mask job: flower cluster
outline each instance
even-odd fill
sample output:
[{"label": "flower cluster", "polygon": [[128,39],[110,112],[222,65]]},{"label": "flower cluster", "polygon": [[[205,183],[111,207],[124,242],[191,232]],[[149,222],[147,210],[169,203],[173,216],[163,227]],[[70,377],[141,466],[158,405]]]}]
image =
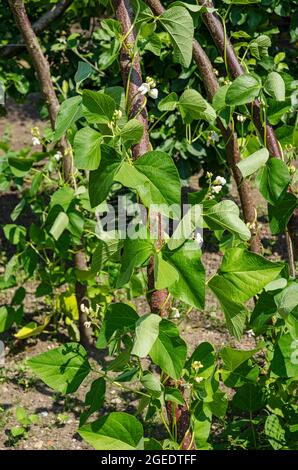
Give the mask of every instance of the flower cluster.
[{"label": "flower cluster", "polygon": [[41,140],[40,132],[38,127],[34,127],[31,129],[32,141],[32,145],[35,146],[41,145]]},{"label": "flower cluster", "polygon": [[138,93],[142,95],[146,95],[147,94],[153,99],[157,99],[158,97],[158,90],[156,87],[156,83],[151,77],[147,77],[145,82],[138,88]]},{"label": "flower cluster", "polygon": [[201,362],[201,361],[194,360],[196,361],[192,362],[192,363],[191,367],[193,368],[195,372],[197,372],[202,368],[204,367],[202,363]]},{"label": "flower cluster", "polygon": [[122,115],[122,111],[119,109],[120,110],[115,110],[113,116],[113,120],[116,121],[121,119],[123,114]]},{"label": "flower cluster", "polygon": [[214,143],[219,142],[220,139],[218,133],[214,131],[212,131],[209,135],[207,141],[207,146],[209,146]]},{"label": "flower cluster", "polygon": [[54,156],[54,159],[58,162],[62,159],[62,155],[61,151],[57,151]]},{"label": "flower cluster", "polygon": [[227,183],[226,179],[224,177],[217,175],[213,181],[212,182],[213,175],[211,172],[207,172],[207,178],[209,182],[211,193],[210,199],[211,198],[212,199],[216,193],[217,195]]},{"label": "flower cluster", "polygon": [[203,238],[200,232],[197,232],[194,237],[194,238],[197,243],[197,244],[201,246],[203,243]]},{"label": "flower cluster", "polygon": [[94,327],[94,328],[99,329],[101,326],[102,321],[101,316],[101,305],[96,303],[95,310],[92,306],[82,302],[80,305],[80,311],[85,314],[88,318],[84,323],[85,328],[89,328]]},{"label": "flower cluster", "polygon": [[195,382],[198,383],[202,382],[205,379],[202,377],[198,376],[200,369],[204,367],[200,360],[199,361],[195,360],[194,362],[193,360],[191,367],[194,371],[196,375],[194,378]]},{"label": "flower cluster", "polygon": [[169,318],[173,319],[177,319],[181,317],[179,310],[177,308],[173,307],[172,307],[170,312],[169,314]]}]

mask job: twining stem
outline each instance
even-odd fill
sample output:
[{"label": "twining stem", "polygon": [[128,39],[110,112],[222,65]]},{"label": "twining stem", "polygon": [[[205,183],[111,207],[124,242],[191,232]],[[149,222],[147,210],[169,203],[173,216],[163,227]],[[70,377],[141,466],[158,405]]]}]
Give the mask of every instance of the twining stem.
[{"label": "twining stem", "polygon": [[[148,117],[146,107],[146,100],[144,96],[139,93],[138,89],[143,82],[141,68],[140,57],[136,49],[137,34],[134,26],[134,13],[129,0],[113,0],[113,4],[116,16],[121,25],[123,38],[123,42],[120,52],[120,66],[124,87],[126,89],[128,109],[131,118],[136,118],[143,126],[144,130],[142,138],[140,142],[132,147],[132,154],[134,161],[145,153],[151,150],[151,146],[149,138],[149,132]],[[167,301],[168,293],[167,289],[156,291],[154,285],[154,260],[152,256],[149,262],[148,271],[148,283],[149,301],[152,313],[158,313],[162,316],[167,316],[169,305]],[[159,232],[161,232],[161,225],[159,222]],[[159,245],[160,241],[156,243]]]},{"label": "twining stem", "polygon": [[[137,38],[135,28],[131,26],[134,24],[134,14],[129,0],[113,0],[116,16],[122,27],[122,34],[124,38],[120,53],[120,65],[124,86],[127,91],[127,96],[130,112],[130,117],[135,117],[144,125],[144,131],[142,139],[139,144],[134,146],[132,150],[133,158],[137,159],[143,154],[151,149],[148,128],[148,120],[144,97],[138,93],[138,89],[142,83],[142,77],[139,53],[135,50]],[[177,435],[183,449],[187,449],[192,441],[192,433],[189,433],[189,437],[185,440],[185,434],[189,427],[190,418],[186,404],[183,406],[179,405],[177,413],[173,414],[171,407],[171,402],[167,402],[167,413],[170,425],[168,426],[164,417],[162,416],[163,421],[170,435],[173,422],[177,422]],[[152,312],[166,317],[170,306],[169,297],[167,289],[156,291],[154,287],[154,258],[150,257],[149,263],[147,271],[148,277],[148,283],[149,301]],[[156,244],[156,250],[161,248],[162,223],[160,214],[157,214],[158,234],[158,240]],[[195,448],[194,443],[191,448]],[[134,53],[130,53],[133,49]]]},{"label": "twining stem", "polygon": [[[59,107],[59,103],[54,88],[51,76],[49,63],[42,50],[37,37],[28,18],[24,3],[24,0],[9,0],[9,4],[17,25],[21,33],[36,72],[43,97],[47,106],[52,129],[54,129]],[[76,284],[76,297],[79,314],[79,326],[81,341],[86,347],[90,347],[93,343],[91,333],[89,329],[84,326],[87,319],[80,308],[83,303],[87,304],[86,298],[86,286],[77,281]],[[65,183],[66,182],[75,187],[75,182],[73,174],[73,161],[71,148],[65,136],[61,140],[59,144],[62,156]],[[85,254],[81,247],[76,247],[76,252],[73,259],[74,267],[80,270],[88,269]]]},{"label": "twining stem", "polygon": [[[237,136],[231,123],[227,129],[218,117],[217,125],[221,132],[225,141],[227,160],[233,174],[234,179],[236,183],[240,199],[245,222],[249,224],[252,236],[250,242],[250,250],[256,253],[260,253],[261,249],[260,239],[256,223],[256,209],[252,198],[250,185],[248,181],[244,180],[240,171],[236,165],[241,159]],[[197,40],[193,40],[193,57],[199,69],[201,78],[203,82],[209,102],[212,102],[213,97],[219,88],[219,84],[212,65],[208,57]],[[160,16],[165,10],[159,0],[145,0],[155,15]]]},{"label": "twining stem", "polygon": [[[201,15],[222,57],[226,56],[229,73],[234,79],[245,73],[243,68],[229,39],[226,36],[223,25],[217,14],[208,12]],[[269,152],[271,157],[282,158],[282,153],[281,148],[273,128],[270,124],[267,119],[263,120],[262,115],[262,108],[260,100],[255,99],[252,106],[253,108],[252,118],[255,125]],[[289,238],[286,234],[286,240],[290,270],[295,273],[295,263],[292,262],[291,253],[294,252],[294,258],[298,259],[298,214],[296,210],[291,219],[288,226]],[[203,6],[214,8],[213,0],[196,0]]]}]

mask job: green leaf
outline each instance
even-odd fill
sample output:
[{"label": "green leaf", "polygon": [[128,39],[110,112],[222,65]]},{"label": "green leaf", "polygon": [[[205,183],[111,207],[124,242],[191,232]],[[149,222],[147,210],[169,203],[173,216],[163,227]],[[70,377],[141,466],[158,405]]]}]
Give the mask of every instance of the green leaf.
[{"label": "green leaf", "polygon": [[126,239],[124,244],[124,248],[123,254],[121,260],[121,267],[117,281],[117,288],[121,287],[128,283],[132,275],[135,268],[144,265],[154,251],[154,247],[151,241],[144,239]]},{"label": "green leaf", "polygon": [[26,435],[26,431],[24,427],[14,426],[16,427],[12,427],[11,431],[10,431],[12,436],[15,438],[17,438],[17,437]]},{"label": "green leaf", "polygon": [[83,90],[83,109],[84,115],[89,123],[100,123],[105,124],[111,121],[113,117],[116,108],[116,104],[113,98],[106,94],[105,93],[88,90]]},{"label": "green leaf", "polygon": [[159,324],[161,320],[161,317],[155,314],[147,314],[138,319],[136,326],[136,335],[135,339],[131,353],[141,358],[146,357],[149,353],[159,334]]},{"label": "green leaf", "polygon": [[19,157],[8,157],[8,161],[11,171],[12,172],[14,176],[22,178],[22,177],[26,175],[31,168],[33,164],[35,161],[35,159],[30,157],[23,157],[17,156]]},{"label": "green leaf", "polygon": [[159,377],[155,375],[148,371],[146,371],[140,380],[143,386],[148,390],[154,395],[159,396],[162,390],[161,382]]},{"label": "green leaf", "polygon": [[239,388],[233,398],[232,402],[234,406],[242,411],[249,412],[254,412],[260,409],[264,406],[264,398],[262,389],[259,385],[248,383],[243,386]]},{"label": "green leaf", "polygon": [[205,291],[205,272],[204,267],[200,259],[201,253],[200,249],[195,241],[187,241],[184,245],[174,251],[166,250],[163,251],[163,258],[173,266],[179,274],[179,279],[174,283],[169,286],[169,291],[173,296],[190,305],[202,309],[204,305]]},{"label": "green leaf", "polygon": [[16,313],[14,309],[12,307],[6,306],[1,306],[0,309],[0,333],[2,333],[10,328],[14,322],[16,317]]},{"label": "green leaf", "polygon": [[96,346],[100,349],[105,348],[108,342],[110,341],[114,334],[116,332],[120,333],[126,330],[133,330],[137,321],[139,317],[135,310],[127,304],[121,303],[113,303],[108,306],[105,316],[98,338]]},{"label": "green leaf", "polygon": [[84,127],[77,132],[74,139],[74,163],[77,169],[94,170],[98,169],[101,157],[101,144],[102,138],[100,133],[94,130],[89,127]]},{"label": "green leaf", "polygon": [[59,213],[52,226],[49,233],[53,236],[55,240],[58,240],[64,231],[67,227],[69,222],[69,218],[65,212],[61,211]]},{"label": "green leaf", "polygon": [[55,141],[60,139],[66,132],[76,121],[82,117],[82,100],[81,96],[75,96],[64,101],[61,105],[58,114],[56,122],[54,138]]},{"label": "green leaf", "polygon": [[219,272],[209,280],[208,285],[219,300],[224,312],[229,330],[239,339],[241,335],[244,327],[247,312],[243,304],[251,298],[256,295],[270,282],[277,277],[284,265],[281,263],[274,263],[256,254],[244,250],[240,248],[233,248],[226,251]]},{"label": "green leaf", "polygon": [[[174,215],[180,218],[180,178],[176,167],[171,157],[166,153],[158,151],[151,151],[141,156],[132,166],[127,163],[123,164],[114,179],[124,185],[137,191],[143,203],[147,207],[154,205],[162,205],[158,209],[161,213],[168,215],[173,211]],[[168,207],[173,205],[172,210]]]},{"label": "green leaf", "polygon": [[79,428],[78,432],[84,440],[93,446],[97,450],[133,450],[137,449],[141,450],[143,447],[143,429],[142,424],[138,421],[136,417],[130,414],[122,412],[113,412],[108,415],[102,417],[93,423],[87,424]]},{"label": "green leaf", "polygon": [[188,89],[184,91],[179,100],[179,107],[181,115],[185,123],[190,123],[194,120],[204,119],[208,122],[213,122],[216,118],[216,112],[212,107],[196,90],[192,89]]},{"label": "green leaf", "polygon": [[163,448],[160,442],[153,438],[145,438],[144,441],[144,450],[161,451],[163,450]]},{"label": "green leaf", "polygon": [[286,192],[291,179],[288,169],[287,165],[282,161],[276,158],[272,158],[267,161],[266,166],[261,169],[258,175],[257,180],[257,184],[259,189],[261,193],[264,197],[270,204],[275,205],[284,192]]},{"label": "green leaf", "polygon": [[102,145],[101,150],[101,158],[100,165],[98,169],[90,172],[89,181],[89,195],[91,207],[96,207],[106,199],[113,183],[114,177],[117,172],[121,166],[122,160],[121,156],[112,148],[106,145]]},{"label": "green leaf", "polygon": [[298,377],[298,341],[292,337],[289,332],[281,337],[275,347],[273,359],[271,363],[271,368],[273,373],[280,377]]},{"label": "green leaf", "polygon": [[277,307],[278,311],[283,318],[286,318],[298,305],[298,283],[292,283],[284,289],[279,293],[274,296],[274,300]]},{"label": "green leaf", "polygon": [[[12,212],[10,213],[10,217],[13,222],[20,216],[24,209],[26,205],[26,199],[24,198],[20,200],[20,201],[14,208]],[[29,195],[32,196],[36,195],[37,191],[37,190],[34,192],[35,187],[37,186],[35,185],[38,176],[40,183],[43,177],[42,173],[38,173],[32,178],[31,187],[29,191]]]},{"label": "green leaf", "polygon": [[228,200],[224,200],[212,206],[204,211],[203,217],[205,221],[211,230],[219,230],[224,229],[236,234],[241,239],[246,241],[250,239],[251,235],[250,231],[244,222],[240,219],[239,214],[239,209],[237,205],[232,201]]},{"label": "green leaf", "polygon": [[36,336],[43,332],[44,330],[48,325],[50,321],[51,317],[51,315],[49,315],[45,317],[43,324],[39,325],[35,322],[34,321],[30,322],[25,325],[14,335],[17,339],[21,340],[26,339],[33,336]]},{"label": "green leaf", "polygon": [[170,205],[180,204],[180,180],[178,171],[171,157],[167,153],[158,151],[152,151],[146,153],[135,162],[134,167],[145,176],[149,182],[149,188],[139,189],[140,196],[146,199],[145,195],[148,189],[151,194],[150,199],[153,204],[164,203]]},{"label": "green leaf", "polygon": [[191,372],[192,368],[192,364],[196,361],[200,362],[202,366],[198,372],[201,377],[207,378],[211,376],[214,370],[215,360],[215,349],[211,344],[207,342],[202,342],[204,343],[199,344],[192,354],[190,358],[187,362],[186,366]]},{"label": "green leaf", "polygon": [[163,319],[159,324],[159,335],[154,344],[149,354],[153,362],[158,365],[161,369],[171,377],[177,380],[179,379],[186,359],[187,349],[185,342],[179,335],[179,331],[175,325],[171,322]]},{"label": "green leaf", "polygon": [[[198,5],[191,4],[181,1],[178,0],[171,3],[170,7],[172,8],[174,6],[181,6],[188,9],[189,11],[193,13],[197,13],[201,11],[203,9],[205,9],[205,7]],[[207,10],[211,10],[211,7],[210,9]]]},{"label": "green leaf", "polygon": [[225,417],[228,406],[228,402],[226,394],[220,391],[218,391],[213,395],[213,399],[212,401],[208,403],[208,405],[213,415],[214,415],[218,418],[223,418]]},{"label": "green leaf", "polygon": [[179,389],[171,388],[166,388],[165,391],[165,396],[164,398],[166,402],[170,402],[175,403],[179,405],[185,405],[185,401],[183,397],[182,393]]},{"label": "green leaf", "polygon": [[[268,103],[267,114],[269,122],[273,125],[277,125],[283,117],[283,116],[287,114],[291,108],[291,101],[287,100],[283,102],[279,102],[273,99],[270,99],[266,102]],[[277,130],[281,133],[284,128],[282,127]]]},{"label": "green leaf", "polygon": [[98,378],[92,382],[90,389],[86,394],[85,399],[84,406],[89,408],[82,412],[80,418],[80,426],[82,426],[93,413],[100,410],[103,405],[105,397],[106,387],[105,380],[102,378]]},{"label": "green leaf", "polygon": [[68,186],[65,186],[55,191],[51,198],[50,203],[50,209],[57,205],[62,207],[65,212],[67,211],[71,203],[74,199],[75,195],[74,189]]},{"label": "green leaf", "polygon": [[178,102],[178,97],[176,93],[174,92],[172,92],[169,94],[158,103],[158,107],[159,111],[164,112],[169,111],[173,111],[176,109]]},{"label": "green leaf", "polygon": [[20,225],[10,224],[6,224],[3,228],[4,235],[11,244],[16,245],[22,240],[25,240],[26,234],[26,228]]},{"label": "green leaf", "polygon": [[268,324],[277,310],[276,304],[275,304],[273,296],[265,291],[263,291],[259,297],[250,319],[250,327],[252,327],[256,335],[259,335],[265,332],[268,326]]},{"label": "green leaf", "polygon": [[99,272],[108,260],[113,260],[111,261],[119,260],[119,255],[123,244],[121,239],[116,237],[116,238],[107,239],[106,241],[101,240],[97,240],[97,245],[92,257],[91,266],[91,271],[95,273]]},{"label": "green leaf", "polygon": [[285,101],[285,83],[283,79],[279,73],[272,71],[274,72],[270,72],[266,80],[264,87],[265,87],[265,91],[277,101],[281,102]]},{"label": "green leaf", "polygon": [[74,78],[76,85],[78,86],[91,75],[93,70],[90,64],[89,64],[85,62],[79,61],[78,66],[78,68]]},{"label": "green leaf", "polygon": [[102,267],[107,260],[108,260],[110,255],[109,252],[109,248],[107,244],[102,240],[98,240],[97,243],[95,250],[92,257],[91,266],[91,271],[97,274],[100,270],[101,272]]},{"label": "green leaf", "polygon": [[212,413],[208,403],[205,404],[202,400],[197,405],[194,412],[193,419],[194,420],[193,429],[196,446],[198,450],[207,448],[208,450],[208,445],[207,440],[209,436],[211,428],[212,418]]},{"label": "green leaf", "polygon": [[259,3],[262,1],[260,0],[223,0],[225,4],[245,5]]},{"label": "green leaf", "polygon": [[160,290],[168,287],[174,283],[179,280],[179,275],[177,271],[173,266],[163,259],[161,251],[155,255],[154,262],[155,289]]},{"label": "green leaf", "polygon": [[194,33],[194,27],[192,18],[188,11],[183,7],[177,6],[169,9],[159,16],[159,20],[165,30],[169,33],[174,50],[174,60],[185,67],[189,67],[192,59],[192,44]]},{"label": "green leaf", "polygon": [[48,351],[32,358],[27,361],[28,366],[32,369],[34,373],[50,387],[62,393],[74,393],[89,373],[91,368],[87,358],[87,354],[83,346],[77,343],[67,343],[62,346]]},{"label": "green leaf", "polygon": [[203,228],[202,206],[198,204],[195,204],[190,207],[188,211],[181,220],[175,229],[173,234],[171,238],[167,241],[167,245],[170,250],[174,250],[183,244],[185,240],[190,239],[192,234],[198,228]]},{"label": "green leaf", "polygon": [[224,85],[219,88],[218,89],[213,97],[212,101],[212,105],[215,110],[218,111],[222,110],[222,109],[226,108],[226,95],[228,88],[229,90],[229,85]]},{"label": "green leaf", "polygon": [[289,221],[298,205],[298,199],[294,194],[290,193],[285,193],[278,201],[275,205],[268,204],[268,214],[270,229],[272,234],[276,235],[286,230]]},{"label": "green leaf", "polygon": [[258,347],[252,350],[238,350],[233,348],[227,347],[224,348],[220,351],[221,357],[224,363],[225,368],[229,370],[229,371],[233,371],[238,368],[238,367],[249,359],[255,354],[261,350],[264,345],[262,342]]},{"label": "green leaf", "polygon": [[227,91],[226,96],[226,104],[230,106],[238,106],[246,104],[252,102],[259,94],[261,89],[261,85],[258,80],[251,75],[245,74],[236,78],[232,83]]},{"label": "green leaf", "polygon": [[126,147],[130,147],[132,145],[139,143],[142,138],[144,132],[144,128],[143,124],[136,119],[132,119],[126,123],[121,130],[120,135],[122,139],[122,140]]},{"label": "green leaf", "polygon": [[256,295],[270,282],[278,276],[285,264],[278,262],[272,262],[257,254],[246,251],[241,248],[233,248],[226,251],[219,271],[217,275],[212,277],[208,284],[211,289],[216,286],[217,281],[220,276],[229,293],[231,300],[244,302]]},{"label": "green leaf", "polygon": [[265,433],[265,434],[274,450],[278,450],[282,448],[286,445],[285,430],[282,428],[279,417],[274,414],[267,416],[264,429]]},{"label": "green leaf", "polygon": [[221,376],[224,383],[227,387],[234,388],[242,387],[245,383],[250,382],[256,382],[260,372],[260,369],[257,365],[253,366],[251,365],[250,361],[246,361],[233,371],[230,371],[225,369],[221,370]]},{"label": "green leaf", "polygon": [[267,149],[263,148],[255,152],[247,157],[237,164],[237,165],[241,172],[243,177],[245,178],[251,175],[264,166],[269,158],[269,153]]}]

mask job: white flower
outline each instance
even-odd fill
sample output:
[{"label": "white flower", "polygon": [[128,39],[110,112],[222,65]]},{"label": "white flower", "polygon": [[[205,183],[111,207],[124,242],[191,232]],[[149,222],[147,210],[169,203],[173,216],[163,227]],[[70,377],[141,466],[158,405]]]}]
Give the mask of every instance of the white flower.
[{"label": "white flower", "polygon": [[114,118],[117,120],[121,119],[122,115],[122,111],[119,109],[120,110],[115,110],[114,114]]},{"label": "white flower", "polygon": [[195,377],[195,381],[198,383],[200,383],[205,379],[202,377]]},{"label": "white flower", "polygon": [[39,137],[40,137],[40,134],[39,127],[35,126],[37,127],[33,127],[31,130],[31,132],[32,136]]},{"label": "white flower", "polygon": [[90,328],[91,326],[91,322],[90,321],[86,321],[85,323],[84,321],[84,325],[86,328]]},{"label": "white flower", "polygon": [[221,185],[215,185],[217,186],[213,186],[212,191],[212,192],[217,194],[221,191],[222,187]]},{"label": "white flower", "polygon": [[255,334],[253,330],[248,330],[247,333],[248,337],[251,338],[255,336]]},{"label": "white flower", "polygon": [[156,87],[156,83],[154,79],[151,77],[146,77],[146,82],[150,87],[151,89]]},{"label": "white flower", "polygon": [[240,122],[244,122],[246,119],[246,117],[242,115],[237,115],[237,120]]},{"label": "white flower", "polygon": [[219,140],[219,136],[216,132],[212,132],[210,137],[211,141],[216,142],[220,141]]},{"label": "white flower", "polygon": [[158,97],[158,89],[156,88],[152,88],[154,89],[151,89],[148,93],[149,96],[153,99],[157,99]]},{"label": "white flower", "polygon": [[214,179],[214,184],[217,185],[219,185],[224,186],[227,182],[225,178],[220,176],[217,176],[215,180]]},{"label": "white flower", "polygon": [[40,145],[41,143],[39,139],[39,138],[34,136],[33,138],[32,136],[32,145],[35,146]]},{"label": "white flower", "polygon": [[174,307],[172,307],[170,315],[170,318],[174,319],[176,318],[180,318],[180,314],[178,309]]},{"label": "white flower", "polygon": [[59,151],[58,150],[54,156],[55,160],[58,162],[60,161],[62,157],[62,153]]},{"label": "white flower", "polygon": [[296,169],[295,165],[291,165],[289,168],[289,171],[290,175],[291,175],[295,174],[296,170]]},{"label": "white flower", "polygon": [[202,361],[194,361],[191,366],[195,371],[198,371],[199,369],[204,367],[202,363],[200,362]]},{"label": "white flower", "polygon": [[138,88],[138,92],[142,95],[146,95],[150,90],[150,85],[147,83],[142,83],[142,85]]},{"label": "white flower", "polygon": [[203,243],[203,239],[200,233],[198,232],[195,237],[196,242],[200,245]]}]

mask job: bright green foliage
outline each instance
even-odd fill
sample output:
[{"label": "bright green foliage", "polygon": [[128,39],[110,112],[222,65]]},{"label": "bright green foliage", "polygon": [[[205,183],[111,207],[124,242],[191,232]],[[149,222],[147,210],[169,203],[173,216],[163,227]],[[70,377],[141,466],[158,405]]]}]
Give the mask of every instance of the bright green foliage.
[{"label": "bright green foliage", "polygon": [[[142,0],[130,0],[137,39],[130,45],[109,2],[74,2],[38,39],[50,62],[55,89],[60,103],[54,131],[47,129],[32,129],[33,145],[14,152],[3,135],[0,145],[0,190],[6,196],[15,193],[19,197],[3,229],[5,251],[0,278],[1,290],[14,288],[12,299],[0,306],[0,333],[11,331],[17,341],[59,332],[61,325],[70,342],[29,359],[27,365],[47,386],[62,394],[75,393],[88,375],[87,390],[80,419],[79,435],[97,450],[181,450],[181,425],[173,418],[184,412],[187,436],[192,435],[197,449],[297,449],[298,313],[298,292],[295,268],[273,258],[271,248],[276,234],[281,242],[297,206],[297,173],[294,162],[297,155],[297,87],[294,49],[298,39],[296,1],[223,0],[216,2],[216,12],[243,70],[231,70],[227,40],[222,56],[215,48],[212,37],[202,25],[204,13],[213,14],[214,8],[179,1],[165,4],[166,11],[157,17]],[[39,88],[27,53],[13,61],[0,58],[0,90],[3,82],[8,94],[20,100]],[[49,312],[29,321],[25,315],[27,281],[37,282],[35,296],[49,306]],[[236,193],[230,178],[230,170],[250,192],[252,205],[256,208],[255,220],[246,221]],[[0,46],[17,41],[19,34],[9,9],[0,8]],[[14,443],[27,436],[36,419],[19,406],[15,412],[19,425],[10,429],[9,438]],[[134,414],[109,410],[109,390],[128,393],[138,408]],[[206,328],[214,328],[213,312],[209,312],[209,295],[214,310],[222,310],[226,321],[216,318],[216,332],[228,341],[219,347],[204,341]],[[129,60],[140,61],[144,95],[140,96],[139,82],[131,94],[130,83],[137,84],[135,73],[128,64],[129,74],[120,71],[124,47]],[[80,344],[82,328],[87,327],[100,354],[100,360],[88,359],[88,353]],[[74,162],[68,182],[64,178],[64,164],[58,141],[66,138],[69,145],[68,158]],[[34,22],[49,8],[49,2],[25,1],[30,17]],[[266,147],[271,138],[269,124],[274,126],[282,158],[275,158]],[[249,251],[253,231],[265,241],[262,256]],[[123,226],[119,223],[125,206],[117,203],[119,196],[124,196],[129,215]],[[204,52],[193,60],[193,38],[197,39]],[[217,273],[209,261],[211,255],[223,261]],[[86,265],[73,265],[79,251],[84,253]],[[145,220],[137,218],[138,203],[144,204]],[[268,204],[268,211],[255,196],[257,189]],[[201,62],[205,52],[211,63],[211,69]],[[182,204],[189,201],[190,205],[181,220]],[[157,303],[154,290],[161,291],[162,304]],[[89,25],[89,18],[100,18],[100,24]],[[151,146],[134,146],[147,141],[147,131]],[[191,346],[186,343],[190,328],[192,336]],[[79,319],[83,312],[87,319],[83,326]],[[277,250],[282,259],[288,260],[283,250]],[[168,230],[158,225],[169,221]],[[225,326],[234,338],[226,337]],[[221,307],[214,307],[214,295]],[[149,305],[152,294],[156,305]],[[41,117],[47,119],[45,106]],[[84,291],[83,302],[77,294]]]},{"label": "bright green foliage", "polygon": [[87,357],[87,353],[83,347],[76,343],[69,343],[65,345],[55,349],[48,351],[28,360],[28,364],[35,373],[49,386],[62,393],[72,393],[79,387],[81,383],[89,373],[91,369]]}]

